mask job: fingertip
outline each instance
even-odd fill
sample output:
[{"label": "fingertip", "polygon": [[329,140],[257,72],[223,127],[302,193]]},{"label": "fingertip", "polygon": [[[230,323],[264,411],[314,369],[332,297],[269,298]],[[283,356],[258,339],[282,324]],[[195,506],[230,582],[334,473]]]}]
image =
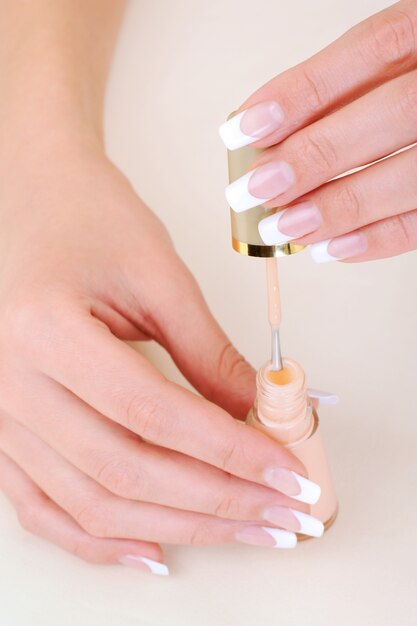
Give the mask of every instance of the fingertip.
[{"label": "fingertip", "polygon": [[120,556],[118,560],[120,564],[134,569],[137,569],[158,575],[167,576],[169,575],[169,569],[167,565],[163,562],[145,557],[145,556],[133,554],[126,554],[121,556]]}]

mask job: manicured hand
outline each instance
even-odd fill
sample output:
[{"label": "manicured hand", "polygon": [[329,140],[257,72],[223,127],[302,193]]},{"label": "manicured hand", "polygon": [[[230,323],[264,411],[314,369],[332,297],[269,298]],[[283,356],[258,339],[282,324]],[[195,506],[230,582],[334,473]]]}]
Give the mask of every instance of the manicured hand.
[{"label": "manicured hand", "polygon": [[[231,184],[226,191],[230,206],[238,212],[263,203],[266,209],[288,207],[262,220],[259,227],[260,235],[266,244],[279,244],[292,240],[311,245],[312,256],[318,262],[335,260],[364,261],[397,255],[417,248],[417,147],[396,153],[417,141],[417,1],[403,0],[359,24],[315,56],[278,76],[255,92],[241,107],[237,115],[221,126],[220,133],[229,150],[250,144],[264,149],[248,174]],[[363,169],[332,180],[354,168]]]},{"label": "manicured hand", "polygon": [[[16,146],[12,154],[0,151],[0,221],[4,225],[0,231],[0,450],[0,485],[13,501],[25,526],[87,559],[102,562],[118,561],[144,568],[161,569],[159,542],[200,544],[240,542],[293,548],[297,539],[292,531],[321,534],[322,524],[304,513],[319,494],[319,488],[305,478],[305,467],[288,450],[233,418],[244,418],[254,399],[254,372],[234,348],[212,316],[195,281],[175,251],[164,227],[93,141],[72,137]],[[169,381],[125,341],[154,339],[165,348],[201,397]]]}]

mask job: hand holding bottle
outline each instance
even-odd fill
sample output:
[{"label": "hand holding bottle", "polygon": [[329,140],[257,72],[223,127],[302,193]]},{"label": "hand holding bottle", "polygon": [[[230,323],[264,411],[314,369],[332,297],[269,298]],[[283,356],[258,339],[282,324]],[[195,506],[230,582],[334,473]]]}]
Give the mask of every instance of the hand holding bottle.
[{"label": "hand holding bottle", "polygon": [[[417,248],[417,184],[416,179],[417,147],[393,154],[416,141],[417,47],[417,1],[403,0],[358,25],[313,57],[276,77],[253,94],[240,108],[238,114],[222,125],[221,135],[229,150],[251,144],[264,149],[249,172],[226,188],[229,205],[238,212],[262,204],[268,209],[286,207],[261,221],[259,231],[264,243],[271,245],[292,241],[310,245],[313,258],[319,262],[335,260],[363,261],[396,255]],[[352,169],[375,163],[344,177],[330,180]]]},{"label": "hand holding bottle", "polygon": [[[308,503],[318,500],[319,487],[307,479],[304,465],[285,448],[233,418],[244,418],[253,401],[255,388],[254,371],[236,351],[211,314],[192,275],[179,258],[163,225],[138,197],[128,182],[105,155],[100,125],[108,42],[114,37],[120,3],[63,1],[58,3],[40,0],[37,4],[6,2],[0,24],[2,88],[0,98],[0,345],[0,487],[13,503],[24,527],[93,562],[117,562],[166,574],[158,542],[203,544],[241,542],[268,546],[293,547],[297,541],[293,531],[309,532]],[[154,339],[165,348],[200,396],[169,381],[125,341]],[[85,35],[82,24],[94,24],[98,34],[93,40]]]}]

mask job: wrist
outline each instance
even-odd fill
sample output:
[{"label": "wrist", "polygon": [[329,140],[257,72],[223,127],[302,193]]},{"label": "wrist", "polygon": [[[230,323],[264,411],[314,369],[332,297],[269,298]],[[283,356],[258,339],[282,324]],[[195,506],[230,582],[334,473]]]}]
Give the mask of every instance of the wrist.
[{"label": "wrist", "polygon": [[97,142],[103,143],[102,121],[102,110],[107,72],[107,65],[96,50],[84,24],[87,16],[81,15],[77,17],[67,3],[52,4],[41,0],[38,4],[26,4],[24,10],[9,2],[6,14],[9,22],[16,23],[16,29],[6,28],[6,24],[0,24],[0,37],[3,41],[0,53],[0,133],[8,135],[12,143],[39,141],[52,136],[89,136]]},{"label": "wrist", "polygon": [[0,134],[3,146],[7,147],[32,144],[45,141],[85,137],[103,146],[103,136],[100,103],[96,102],[94,96],[80,84],[76,85],[69,72],[39,64],[23,68],[12,76],[3,77],[1,84],[1,91],[4,95],[0,97]]}]

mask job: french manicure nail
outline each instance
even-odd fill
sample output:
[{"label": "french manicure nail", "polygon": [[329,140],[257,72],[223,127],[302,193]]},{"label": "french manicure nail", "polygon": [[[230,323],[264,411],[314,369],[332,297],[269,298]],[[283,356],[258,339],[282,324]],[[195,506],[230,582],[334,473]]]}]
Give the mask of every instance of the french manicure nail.
[{"label": "french manicure nail", "polygon": [[273,468],[266,470],[264,474],[265,482],[270,486],[284,494],[296,500],[309,504],[314,504],[319,500],[321,492],[320,486],[295,472],[284,468]]},{"label": "french manicure nail", "polygon": [[265,520],[278,526],[283,527],[288,530],[315,537],[321,537],[324,531],[324,525],[320,520],[312,516],[293,509],[281,506],[272,506],[264,511],[263,516]]},{"label": "french manicure nail", "polygon": [[317,399],[320,404],[326,404],[331,405],[339,403],[339,396],[336,394],[328,392],[310,388],[307,391],[307,395],[311,398]]},{"label": "french manicure nail", "polygon": [[362,232],[357,232],[331,239],[326,240],[311,245],[309,250],[314,261],[318,263],[323,263],[332,261],[341,260],[357,256],[366,252],[368,245],[366,237]]},{"label": "french manicure nail", "polygon": [[272,161],[250,171],[226,187],[225,194],[229,205],[235,212],[241,212],[262,204],[272,199],[288,190],[294,182],[294,176],[292,168],[288,163],[281,161]]},{"label": "french manicure nail", "polygon": [[258,225],[259,233],[263,241],[267,245],[278,245],[306,235],[317,230],[322,223],[321,215],[317,207],[311,201],[306,201],[277,212],[260,221]]},{"label": "french manicure nail", "polygon": [[279,128],[282,124],[284,117],[282,109],[278,103],[273,101],[259,103],[235,115],[220,126],[219,131],[220,136],[228,150],[234,150],[250,144],[258,140],[267,136]]},{"label": "french manicure nail", "polygon": [[154,574],[167,576],[169,574],[169,570],[166,564],[141,556],[133,555],[124,555],[119,558],[119,562],[123,565],[137,569],[150,572]]},{"label": "french manicure nail", "polygon": [[266,527],[258,526],[251,527],[246,527],[236,532],[236,541],[246,544],[279,548],[294,548],[298,542],[295,533],[289,531]]}]

